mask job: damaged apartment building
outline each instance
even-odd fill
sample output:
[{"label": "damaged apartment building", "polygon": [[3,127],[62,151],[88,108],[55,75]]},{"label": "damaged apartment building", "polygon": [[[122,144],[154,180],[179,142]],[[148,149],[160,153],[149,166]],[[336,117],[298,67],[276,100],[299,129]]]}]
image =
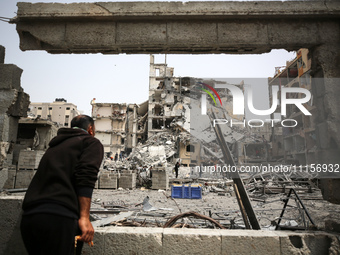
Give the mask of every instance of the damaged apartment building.
[{"label": "damaged apartment building", "polygon": [[174,158],[178,158],[181,160],[181,164],[187,166],[190,164],[190,152],[194,153],[196,144],[190,143],[188,139],[180,139],[180,137],[187,137],[185,135],[179,136],[180,133],[189,131],[189,127],[186,128],[184,124],[189,121],[190,117],[188,106],[190,103],[190,99],[186,96],[190,91],[191,79],[187,77],[174,77],[174,67],[168,67],[166,63],[156,63],[153,54],[150,57],[149,93],[148,110],[148,136],[149,138],[155,135],[170,131],[170,130],[174,131],[174,135],[178,136],[175,142],[175,149]]},{"label": "damaged apartment building", "polygon": [[[188,79],[183,78],[173,78],[173,72],[174,68],[167,67],[167,64],[154,64],[154,55],[150,55],[150,62],[149,91],[149,100],[139,104],[97,103],[94,98],[91,102],[92,108],[92,115],[96,124],[96,137],[101,141],[108,156],[113,157],[117,153],[119,156],[122,152],[127,157],[137,145],[158,134],[170,131],[170,126],[174,119],[179,119],[183,117],[183,100],[181,92],[186,90],[189,86]],[[180,144],[181,152],[176,153],[183,160],[182,164],[189,164],[190,152],[190,145],[186,144]]]},{"label": "damaged apartment building", "polygon": [[32,118],[43,119],[51,121],[56,123],[60,127],[71,127],[71,121],[74,117],[79,115],[81,113],[77,110],[77,106],[72,103],[67,102],[67,100],[63,98],[56,98],[53,103],[30,103],[28,112],[28,116]]},{"label": "damaged apartment building", "polygon": [[147,101],[139,105],[136,104],[96,103],[95,99],[91,100],[92,110],[92,117],[94,118],[96,127],[96,136],[102,143],[104,147],[104,151],[109,157],[116,154],[121,155],[121,154],[128,155],[137,144],[146,140],[147,124],[146,120],[147,116]]},{"label": "damaged apartment building", "polygon": [[[311,164],[316,163],[317,141],[315,130],[315,119],[317,109],[313,101],[313,94],[311,100],[303,105],[312,115],[305,115],[293,104],[287,106],[287,110],[285,118],[293,120],[297,125],[294,127],[279,127],[275,126],[272,130],[272,138],[273,156],[277,158],[283,158],[285,162],[300,165]],[[270,89],[275,85],[279,86],[280,92],[282,87],[303,88],[311,91],[312,87],[311,68],[311,58],[308,49],[300,49],[297,53],[296,57],[292,60],[287,62],[285,67],[277,68],[276,67],[275,76],[269,79],[269,85]],[[301,93],[289,93],[288,98],[300,98],[302,97]],[[314,78],[314,82],[318,82],[318,80]],[[279,113],[279,106],[276,113]],[[275,118],[279,118],[277,114]]]},{"label": "damaged apartment building", "polygon": [[[166,63],[155,63],[154,55],[150,55],[149,87],[149,100],[139,105],[134,104],[98,103],[92,99],[92,115],[96,123],[96,136],[103,144],[108,157],[115,158],[116,152],[119,160],[121,152],[131,160],[141,166],[155,166],[165,161],[171,165],[180,160],[182,166],[192,166],[220,162],[222,156],[218,152],[218,147],[211,129],[211,121],[208,117],[202,119],[202,123],[197,126],[195,130],[191,130],[190,121],[193,117],[192,108],[199,109],[202,82],[210,84],[213,88],[217,82],[225,85],[226,81],[205,80],[188,77],[174,77],[174,67],[168,67]],[[226,140],[235,153],[241,163],[251,158],[254,146],[263,146],[263,140],[259,134],[255,134],[248,129],[224,126],[223,129]],[[227,89],[219,91],[224,107],[209,105],[215,111],[221,111],[222,115],[237,121],[242,121],[244,117],[232,114],[232,93]],[[256,160],[266,160],[267,155]],[[236,85],[243,91],[243,84]],[[267,130],[264,134],[269,141]],[[248,152],[243,152],[243,148],[248,148]],[[256,156],[255,150],[252,156]],[[248,156],[242,158],[242,154]],[[216,159],[211,159],[218,155]]]}]

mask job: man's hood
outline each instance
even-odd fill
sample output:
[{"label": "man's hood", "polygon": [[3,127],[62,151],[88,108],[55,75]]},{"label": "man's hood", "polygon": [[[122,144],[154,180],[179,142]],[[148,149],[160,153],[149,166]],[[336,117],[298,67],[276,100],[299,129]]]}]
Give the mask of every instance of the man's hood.
[{"label": "man's hood", "polygon": [[89,135],[85,130],[78,128],[60,128],[57,133],[57,136],[52,139],[49,144],[50,148],[51,147],[55,146],[68,139],[76,136],[80,136]]}]

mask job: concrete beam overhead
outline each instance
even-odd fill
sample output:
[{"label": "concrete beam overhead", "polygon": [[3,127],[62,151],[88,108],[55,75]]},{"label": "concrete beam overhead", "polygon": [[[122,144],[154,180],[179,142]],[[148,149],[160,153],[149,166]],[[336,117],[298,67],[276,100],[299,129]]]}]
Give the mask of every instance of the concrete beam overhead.
[{"label": "concrete beam overhead", "polygon": [[243,17],[248,19],[252,17],[256,18],[272,16],[278,18],[293,16],[306,17],[318,17],[340,16],[340,8],[336,1],[325,1],[311,1],[306,4],[306,1],[290,1],[285,2],[279,1],[238,2],[232,1],[216,2],[218,1],[174,2],[108,2],[86,3],[72,3],[68,4],[54,3],[28,3],[18,2],[18,20],[31,19],[42,19],[51,18],[58,19],[87,17],[106,18],[111,17],[117,20],[122,20],[133,17],[137,18],[154,19],[165,19],[163,18],[177,19],[181,18],[186,19],[191,19],[192,17],[203,18],[228,18]]},{"label": "concrete beam overhead", "polygon": [[[44,50],[51,53],[90,53],[117,54],[121,53],[134,54],[168,53],[177,54],[203,54],[218,53],[241,54],[258,54],[268,52],[274,49],[296,50],[303,47],[307,48],[331,41],[339,41],[339,28],[340,6],[331,1],[315,1],[307,3],[303,1],[283,2],[263,2],[258,2],[116,2],[60,4],[56,3],[18,3],[18,16],[11,21],[17,24],[17,28],[20,38],[20,47],[23,51],[28,50]],[[336,35],[330,38],[329,34]]]}]

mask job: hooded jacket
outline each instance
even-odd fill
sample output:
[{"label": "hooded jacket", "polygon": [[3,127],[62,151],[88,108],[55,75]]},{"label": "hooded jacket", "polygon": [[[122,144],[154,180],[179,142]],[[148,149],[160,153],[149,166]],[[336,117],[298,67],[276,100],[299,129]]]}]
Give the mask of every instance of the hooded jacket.
[{"label": "hooded jacket", "polygon": [[68,216],[79,217],[79,213],[78,196],[88,196],[80,194],[90,190],[90,197],[96,181],[99,168],[103,158],[103,146],[99,140],[91,136],[84,130],[76,128],[62,128],[58,130],[57,136],[50,141],[49,147],[43,156],[40,162],[36,173],[30,184],[23,202],[23,206],[24,214],[31,213],[48,212]]}]

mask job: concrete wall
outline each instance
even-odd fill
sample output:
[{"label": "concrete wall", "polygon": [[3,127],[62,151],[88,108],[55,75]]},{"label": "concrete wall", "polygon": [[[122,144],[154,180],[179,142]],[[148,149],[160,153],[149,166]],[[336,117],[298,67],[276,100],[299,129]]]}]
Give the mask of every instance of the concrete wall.
[{"label": "concrete wall", "polygon": [[[200,254],[254,254],[271,255],[280,254],[284,255],[299,254],[337,254],[340,249],[340,245],[338,241],[339,236],[322,232],[306,232],[302,233],[287,231],[223,230],[213,229],[178,229],[119,227],[95,228],[94,247],[90,248],[85,244],[83,254],[103,255],[112,254],[122,254],[126,255],[145,254],[181,255]],[[22,197],[9,196],[0,198],[0,229],[5,231],[0,231],[0,255],[26,255],[20,233],[19,224],[20,226]]]},{"label": "concrete wall", "polygon": [[11,160],[13,157],[12,152],[17,138],[18,122],[19,118],[27,116],[27,111],[29,103],[29,95],[24,92],[21,86],[21,75],[23,70],[12,64],[4,64],[5,48],[1,46],[0,49],[0,168],[7,164],[7,165],[11,165]]}]

